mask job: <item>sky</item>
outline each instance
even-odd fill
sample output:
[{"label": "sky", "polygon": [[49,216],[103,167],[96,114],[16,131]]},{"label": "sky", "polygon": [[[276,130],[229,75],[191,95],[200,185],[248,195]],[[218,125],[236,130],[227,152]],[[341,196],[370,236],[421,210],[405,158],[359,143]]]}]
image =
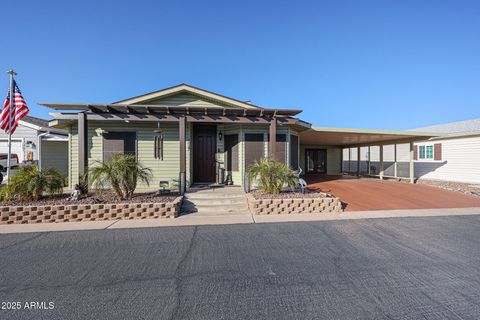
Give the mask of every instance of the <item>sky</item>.
[{"label": "sky", "polygon": [[[52,1],[7,1],[2,4],[0,71],[14,70],[18,73],[17,82],[31,110],[31,115],[48,118],[50,110],[36,104],[42,102],[108,103],[183,83],[189,84],[268,108],[292,108],[305,110],[300,117],[318,126],[388,129],[404,129],[480,117],[480,1],[405,0],[300,1],[140,1]],[[8,91],[8,76],[5,72],[0,78],[0,95]],[[7,12],[14,12],[13,19],[10,23]]]}]

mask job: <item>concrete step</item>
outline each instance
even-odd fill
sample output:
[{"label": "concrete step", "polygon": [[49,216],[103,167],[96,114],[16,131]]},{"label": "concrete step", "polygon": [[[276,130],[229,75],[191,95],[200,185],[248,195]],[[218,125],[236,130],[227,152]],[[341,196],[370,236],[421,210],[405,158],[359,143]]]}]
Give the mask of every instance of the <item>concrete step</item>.
[{"label": "concrete step", "polygon": [[185,198],[185,201],[189,201],[197,205],[210,205],[221,206],[238,205],[242,205],[246,204],[246,200],[244,196],[243,197],[227,198],[197,198],[191,199],[193,198]]},{"label": "concrete step", "polygon": [[186,192],[185,197],[186,199],[199,200],[210,200],[221,199],[225,200],[232,199],[245,199],[245,194],[213,194],[197,193],[191,194]]}]

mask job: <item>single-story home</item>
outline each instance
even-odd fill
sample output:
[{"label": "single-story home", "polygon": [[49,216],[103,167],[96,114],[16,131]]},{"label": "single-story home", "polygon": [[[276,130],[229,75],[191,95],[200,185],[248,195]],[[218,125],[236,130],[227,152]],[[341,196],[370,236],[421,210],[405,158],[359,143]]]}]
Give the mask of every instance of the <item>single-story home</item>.
[{"label": "single-story home", "polygon": [[[49,127],[49,121],[31,116],[25,116],[20,122],[12,136],[11,152],[18,155],[19,164],[31,164],[36,163],[43,168],[56,168],[62,173],[68,175],[68,131],[58,128]],[[8,153],[8,134],[2,131],[0,133],[0,153]]]},{"label": "single-story home", "polygon": [[441,135],[415,144],[415,176],[420,179],[429,179],[462,182],[467,183],[480,184],[480,119],[469,120],[447,123],[414,129]]},{"label": "single-story home", "polygon": [[[58,111],[51,114],[54,119],[50,122],[50,126],[68,131],[68,162],[69,184],[72,188],[91,165],[110,159],[115,153],[134,154],[142,164],[153,171],[153,182],[155,187],[162,181],[167,181],[172,186],[178,186],[182,193],[195,183],[232,183],[236,185],[245,185],[247,168],[256,160],[268,155],[287,164],[296,170],[300,168],[305,175],[329,174],[334,175],[341,174],[344,169],[345,150],[366,148],[378,146],[380,150],[380,171],[376,173],[380,178],[384,177],[382,145],[387,144],[408,144],[409,169],[407,177],[413,182],[413,172],[414,142],[431,138],[436,134],[408,131],[380,130],[368,130],[314,127],[308,122],[297,117],[303,110],[289,109],[265,108],[246,101],[236,99],[185,84],[175,86],[108,104],[80,103],[40,103]],[[356,172],[360,173],[360,164]]]}]

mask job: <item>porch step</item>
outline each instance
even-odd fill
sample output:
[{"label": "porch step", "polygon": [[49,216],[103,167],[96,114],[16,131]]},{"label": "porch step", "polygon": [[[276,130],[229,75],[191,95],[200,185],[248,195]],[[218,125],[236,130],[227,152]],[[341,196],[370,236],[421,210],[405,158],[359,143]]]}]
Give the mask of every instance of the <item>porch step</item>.
[{"label": "porch step", "polygon": [[212,187],[208,186],[194,186],[186,192],[182,205],[182,214],[211,215],[228,215],[249,214],[246,198],[243,188],[234,186],[216,186]]}]

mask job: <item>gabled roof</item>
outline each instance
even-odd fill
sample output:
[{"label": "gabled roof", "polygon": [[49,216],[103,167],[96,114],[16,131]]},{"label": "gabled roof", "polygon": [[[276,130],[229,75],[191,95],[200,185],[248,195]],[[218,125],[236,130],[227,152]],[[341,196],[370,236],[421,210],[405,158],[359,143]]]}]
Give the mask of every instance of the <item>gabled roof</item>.
[{"label": "gabled roof", "polygon": [[24,122],[34,125],[38,127],[47,127],[47,129],[49,125],[49,121],[47,120],[31,116],[24,116],[21,121]]},{"label": "gabled roof", "polygon": [[156,91],[134,97],[127,99],[115,102],[112,104],[147,104],[151,101],[175,95],[182,93],[186,93],[210,100],[217,101],[220,103],[230,107],[236,107],[250,109],[263,109],[262,107],[258,106],[242,101],[196,87],[184,83],[179,85]]},{"label": "gabled roof", "polygon": [[68,132],[62,129],[52,128],[49,125],[49,121],[47,120],[31,116],[25,116],[19,122],[19,124],[30,128],[39,131],[44,132],[49,131],[60,134],[65,135],[69,134],[68,133]]}]

